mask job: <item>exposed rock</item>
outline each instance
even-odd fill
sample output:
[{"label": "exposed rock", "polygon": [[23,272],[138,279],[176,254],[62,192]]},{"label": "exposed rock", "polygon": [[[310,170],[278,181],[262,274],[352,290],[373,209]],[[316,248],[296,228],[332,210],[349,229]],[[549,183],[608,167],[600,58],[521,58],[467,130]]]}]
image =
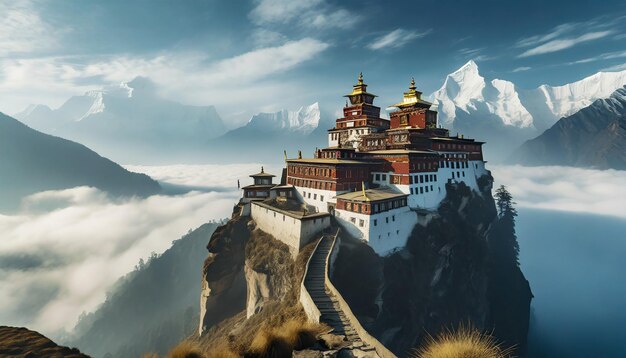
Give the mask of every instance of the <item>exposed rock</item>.
[{"label": "exposed rock", "polygon": [[[491,193],[491,177],[484,177],[479,180],[480,194],[462,184],[447,186],[448,197],[441,203],[436,215],[427,214],[415,228],[404,250],[381,259],[376,256],[366,244],[343,237],[332,279],[366,329],[396,354],[402,355],[422,343],[427,334],[435,335],[443,329],[456,327],[459,323],[470,322],[480,329],[492,330],[495,322],[501,323],[501,310],[497,310],[489,299],[494,294],[488,289],[494,280],[491,273],[487,238],[488,231],[496,217],[496,209]],[[523,348],[526,342],[530,289],[522,273],[517,268],[517,273],[506,275],[505,279],[516,287],[516,294],[520,299],[509,302],[508,310],[514,312],[519,321],[506,320],[508,333],[497,336],[508,343],[517,343]],[[502,331],[495,327],[497,335]]]}]

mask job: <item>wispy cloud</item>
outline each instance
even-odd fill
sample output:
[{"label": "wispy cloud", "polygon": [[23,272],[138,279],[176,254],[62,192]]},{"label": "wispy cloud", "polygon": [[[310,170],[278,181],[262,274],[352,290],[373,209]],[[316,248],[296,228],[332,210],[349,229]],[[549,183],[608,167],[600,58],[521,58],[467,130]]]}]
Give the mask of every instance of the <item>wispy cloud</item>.
[{"label": "wispy cloud", "polygon": [[621,71],[626,70],[626,63],[621,63],[623,64],[619,64],[611,66],[601,69],[601,71],[609,72],[616,71]]},{"label": "wispy cloud", "polygon": [[[312,38],[304,38],[277,46],[259,48],[239,55],[220,60],[213,60],[203,53],[165,53],[149,56],[105,56],[85,58],[55,57],[0,60],[0,111],[15,113],[34,101],[56,106],[70,96],[78,94],[95,86],[127,81],[139,75],[149,77],[163,88],[166,97],[193,104],[210,104],[228,106],[235,105],[241,96],[249,95],[250,104],[273,103],[278,93],[290,93],[289,83],[271,80],[273,75],[283,75],[290,70],[316,57],[330,46],[326,43]],[[248,85],[257,80],[253,89]]]},{"label": "wispy cloud", "polygon": [[331,28],[350,28],[361,20],[361,16],[339,7],[328,4],[325,0],[255,0],[255,6],[248,15],[251,21],[257,25],[286,24],[290,23],[305,27],[318,29]]},{"label": "wispy cloud", "polygon": [[371,43],[367,47],[373,50],[378,50],[390,48],[398,48],[402,47],[406,45],[410,42],[416,39],[424,37],[431,33],[432,29],[424,30],[426,31],[408,30],[399,28],[377,38]]},{"label": "wispy cloud", "polygon": [[518,67],[512,70],[513,73],[517,72],[521,72],[530,70],[532,68],[527,66],[521,66],[523,67]]},{"label": "wispy cloud", "polygon": [[586,21],[560,24],[547,32],[546,33],[523,38],[519,40],[515,43],[515,48],[528,48],[524,51],[517,57],[526,57],[556,52],[570,48],[582,43],[601,39],[620,32],[624,31],[624,20],[626,20],[626,16],[603,15]]},{"label": "wispy cloud", "polygon": [[504,184],[509,188],[519,206],[563,211],[582,212],[626,218],[626,193],[623,189],[626,185],[626,171],[610,170],[597,170],[555,166],[535,167],[511,166],[492,166],[491,168],[497,185]]},{"label": "wispy cloud", "polygon": [[68,29],[64,27],[54,26],[45,21],[37,10],[36,6],[33,2],[25,0],[26,1],[10,2],[8,1],[0,2],[0,29],[0,57],[16,54],[20,54],[41,53],[45,51],[56,47],[59,43],[58,36]]},{"label": "wispy cloud", "polygon": [[486,61],[494,59],[498,57],[484,54],[483,51],[486,49],[483,47],[480,48],[462,48],[458,50],[458,54],[464,59],[470,59],[476,61]]},{"label": "wispy cloud", "polygon": [[601,55],[586,58],[566,63],[569,65],[587,63],[599,61],[604,60],[616,59],[621,58],[625,58],[626,56],[626,51],[615,51],[617,52],[612,52],[600,54]]}]

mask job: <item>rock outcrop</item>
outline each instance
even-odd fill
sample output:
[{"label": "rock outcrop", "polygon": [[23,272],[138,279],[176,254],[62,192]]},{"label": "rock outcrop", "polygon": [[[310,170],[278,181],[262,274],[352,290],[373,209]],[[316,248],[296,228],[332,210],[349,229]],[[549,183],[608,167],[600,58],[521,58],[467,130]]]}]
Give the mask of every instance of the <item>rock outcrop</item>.
[{"label": "rock outcrop", "polygon": [[[421,216],[420,224],[415,227],[405,249],[381,259],[366,244],[344,237],[336,259],[332,277],[334,283],[342,293],[365,328],[396,354],[403,356],[422,343],[428,334],[434,335],[445,328],[455,328],[458,324],[470,322],[476,327],[490,331],[507,344],[517,344],[522,350],[526,342],[531,294],[528,283],[517,266],[504,277],[494,278],[488,244],[491,226],[497,219],[495,205],[491,195],[491,178],[483,177],[479,182],[482,193],[476,193],[463,184],[447,186],[448,195],[435,214],[416,214]],[[513,289],[508,295],[513,297],[504,311],[495,302],[496,298],[502,305],[502,290]],[[493,283],[503,281],[510,284],[506,287],[497,287]]]}]

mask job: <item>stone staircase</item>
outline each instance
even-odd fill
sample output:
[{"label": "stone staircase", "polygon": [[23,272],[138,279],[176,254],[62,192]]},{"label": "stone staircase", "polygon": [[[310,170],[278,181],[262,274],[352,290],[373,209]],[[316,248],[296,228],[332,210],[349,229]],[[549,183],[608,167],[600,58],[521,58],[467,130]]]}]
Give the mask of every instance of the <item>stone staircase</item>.
[{"label": "stone staircase", "polygon": [[344,350],[351,351],[352,355],[356,357],[379,357],[374,347],[365,343],[358,334],[342,310],[337,300],[326,288],[326,278],[327,262],[330,251],[336,238],[334,235],[324,235],[313,254],[310,261],[308,270],[304,281],[304,285],[315,304],[321,313],[320,322],[328,325],[333,329],[332,334],[345,336],[346,343]]}]

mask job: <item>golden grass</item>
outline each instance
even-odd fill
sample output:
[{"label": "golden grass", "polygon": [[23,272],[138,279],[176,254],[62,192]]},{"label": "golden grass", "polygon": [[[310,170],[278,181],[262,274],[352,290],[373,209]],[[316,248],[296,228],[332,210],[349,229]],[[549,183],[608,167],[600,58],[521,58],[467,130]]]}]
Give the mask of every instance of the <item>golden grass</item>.
[{"label": "golden grass", "polygon": [[184,341],[180,343],[169,352],[167,356],[169,358],[206,358],[206,357],[195,344],[187,341]]},{"label": "golden grass", "polygon": [[311,347],[316,344],[318,335],[328,331],[328,327],[318,324],[314,324],[302,319],[293,319],[286,322],[281,327],[270,328],[266,326],[259,330],[250,345],[249,352],[252,356],[259,357],[280,357],[291,356],[292,350],[301,350]]},{"label": "golden grass", "polygon": [[471,326],[460,325],[456,331],[447,330],[443,332],[436,337],[429,336],[425,345],[419,349],[415,351],[413,357],[418,358],[507,358],[512,357],[512,350],[504,348],[498,344],[493,336],[483,333]]}]

